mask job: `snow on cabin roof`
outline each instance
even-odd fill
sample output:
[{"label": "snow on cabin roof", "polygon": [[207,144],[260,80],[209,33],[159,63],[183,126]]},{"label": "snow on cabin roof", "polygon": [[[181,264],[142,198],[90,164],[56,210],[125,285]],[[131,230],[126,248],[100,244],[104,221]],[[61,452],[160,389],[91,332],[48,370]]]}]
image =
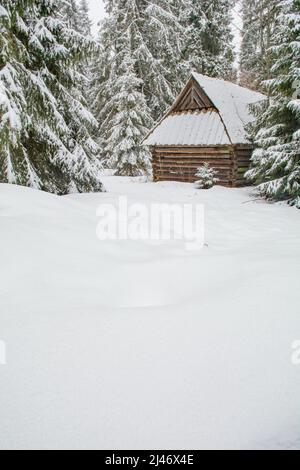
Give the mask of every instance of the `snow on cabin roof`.
[{"label": "snow on cabin roof", "polygon": [[245,127],[248,124],[253,121],[253,116],[250,111],[249,105],[265,100],[266,96],[262,94],[223,80],[208,77],[194,72],[192,75],[218,110],[222,118],[231,139],[232,143],[240,143],[247,142]]},{"label": "snow on cabin roof", "polygon": [[192,76],[207,96],[215,108],[215,112],[211,109],[202,109],[197,112],[189,111],[186,113],[176,114],[172,114],[173,106],[165,118],[153,129],[145,140],[144,145],[154,146],[157,145],[224,145],[249,143],[247,137],[245,126],[254,120],[248,105],[259,102],[267,98],[264,95],[223,80],[208,77],[194,72]]},{"label": "snow on cabin roof", "polygon": [[184,145],[230,145],[229,139],[219,114],[215,110],[209,110],[203,111],[195,111],[186,113],[172,114],[166,117],[161,123],[147,139],[144,143],[146,145],[173,145],[177,146]]}]

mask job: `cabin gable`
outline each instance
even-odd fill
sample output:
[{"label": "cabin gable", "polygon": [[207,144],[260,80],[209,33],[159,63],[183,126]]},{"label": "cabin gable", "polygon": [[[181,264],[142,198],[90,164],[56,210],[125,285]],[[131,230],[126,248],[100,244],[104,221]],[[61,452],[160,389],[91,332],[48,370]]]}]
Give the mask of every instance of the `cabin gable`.
[{"label": "cabin gable", "polygon": [[211,108],[214,108],[214,105],[199,85],[194,78],[191,78],[186,86],[172,107],[170,111],[171,112],[193,111]]}]

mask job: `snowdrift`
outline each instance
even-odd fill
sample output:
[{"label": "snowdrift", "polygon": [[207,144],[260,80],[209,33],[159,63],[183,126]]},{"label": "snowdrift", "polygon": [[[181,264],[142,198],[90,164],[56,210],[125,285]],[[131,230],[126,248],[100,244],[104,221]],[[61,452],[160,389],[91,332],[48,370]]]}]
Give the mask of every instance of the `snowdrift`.
[{"label": "snowdrift", "polygon": [[[300,249],[300,223],[298,210],[282,205],[269,205],[261,201],[252,202],[249,189],[231,190],[217,187],[210,191],[196,191],[191,185],[174,183],[145,184],[120,178],[103,177],[108,193],[58,197],[14,186],[0,185],[0,339],[6,343],[7,365],[0,365],[0,448],[110,449],[181,448],[300,448],[300,367],[292,364],[292,343],[300,337],[299,261]],[[206,210],[206,248],[200,252],[187,253],[182,244],[166,243],[155,245],[145,242],[100,242],[96,237],[96,209],[102,201],[115,203],[119,194],[126,194],[132,202],[203,202]]]}]

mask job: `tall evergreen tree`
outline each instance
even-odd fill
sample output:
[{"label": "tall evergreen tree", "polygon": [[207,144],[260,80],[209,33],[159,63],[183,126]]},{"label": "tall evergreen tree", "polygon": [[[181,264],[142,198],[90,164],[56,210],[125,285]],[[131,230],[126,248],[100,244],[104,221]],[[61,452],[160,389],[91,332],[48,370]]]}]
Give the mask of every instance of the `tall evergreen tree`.
[{"label": "tall evergreen tree", "polygon": [[[182,52],[184,36],[184,29],[180,21],[180,13],[177,0],[152,0],[145,3],[145,8],[142,18],[142,29],[143,37],[146,48],[144,54],[140,77],[144,80],[144,90],[146,99],[155,120],[159,118],[172,103],[182,87],[187,77],[187,73],[182,58]],[[186,0],[181,0],[182,7],[184,7]]]},{"label": "tall evergreen tree", "polygon": [[[66,25],[80,35],[84,36],[86,40],[94,44],[93,50],[90,50],[89,53],[81,54],[77,59],[74,65],[78,78],[76,85],[73,89],[73,94],[87,109],[91,109],[92,105],[90,98],[90,92],[92,76],[92,63],[99,46],[92,38],[91,33],[91,28],[92,24],[89,18],[89,8],[86,0],[81,0],[79,4],[76,0],[69,0],[66,2],[62,2],[60,11]],[[93,125],[88,127],[89,133],[95,133],[98,127],[94,118],[93,121]]]},{"label": "tall evergreen tree", "polygon": [[76,0],[66,0],[68,1],[61,0],[60,5],[60,12],[64,17],[65,24],[70,28],[75,30],[77,32],[81,31],[80,30],[81,19],[79,9]]},{"label": "tall evergreen tree", "polygon": [[279,0],[242,0],[242,7],[243,25],[240,61],[240,80],[242,85],[255,89],[262,89],[262,82],[270,78],[271,76],[272,58],[272,54],[270,49],[274,43],[276,21],[279,13]]},{"label": "tall evergreen tree", "polygon": [[273,78],[267,82],[267,87],[271,96],[270,102],[258,111],[258,116],[255,128],[257,132],[255,138],[258,147],[253,156],[253,167],[248,173],[248,177],[258,185],[261,194],[272,200],[286,200],[300,208],[300,4],[299,0],[281,0],[279,4],[281,14],[278,20],[275,38],[275,45],[272,49],[275,58],[275,62],[271,70]]},{"label": "tall evergreen tree", "polygon": [[233,0],[187,0],[186,7],[182,13],[182,21],[186,28],[185,35],[185,41],[183,53],[186,64],[188,70],[194,70],[207,75],[215,77],[227,78],[232,77],[234,56],[233,37],[231,30],[231,13],[233,5]]},{"label": "tall evergreen tree", "polygon": [[[136,161],[135,167],[126,165],[126,169],[131,168],[133,174],[137,174],[148,166],[147,162],[149,157],[137,143],[137,137],[140,143],[152,123],[150,116],[155,120],[163,114],[173,101],[176,94],[183,82],[183,76],[178,65],[180,61],[180,33],[182,29],[176,16],[172,2],[164,0],[154,0],[150,2],[145,0],[110,0],[106,2],[108,17],[103,23],[100,34],[101,52],[97,58],[93,82],[93,93],[94,109],[100,124],[100,142],[103,149],[103,153],[109,162],[117,162],[116,156],[111,145],[111,129],[126,101],[118,102],[116,95],[120,97],[120,86],[122,82],[122,97],[127,93],[129,97],[135,94],[137,106],[136,111],[139,116],[134,122],[140,131],[134,131],[136,142],[133,148],[137,158],[133,159],[133,151],[128,152],[128,159]],[[123,63],[130,64],[130,73],[133,80],[132,84],[126,78]],[[142,165],[141,154],[146,160]],[[125,137],[121,132],[118,138]],[[117,171],[121,172],[120,168],[116,165]],[[126,160],[122,154],[122,161]]]},{"label": "tall evergreen tree", "polygon": [[[114,46],[110,57],[106,56],[109,49],[104,49],[105,57],[110,63],[107,79],[102,85],[100,99],[104,106],[100,111],[100,120],[101,124],[100,131],[103,154],[106,158],[108,165],[116,170],[116,174],[134,176],[146,171],[149,167],[149,153],[141,145],[141,141],[152,124],[150,114],[143,91],[144,81],[138,77],[139,66],[138,57],[142,53],[139,49],[143,47],[140,29],[140,18],[136,0],[117,0],[111,12],[111,16],[106,24],[108,26],[107,37],[110,42],[112,34]],[[103,104],[103,94],[106,102]]]},{"label": "tall evergreen tree", "polygon": [[118,70],[113,81],[112,96],[107,107],[108,118],[111,110],[113,110],[112,117],[106,122],[109,122],[105,152],[110,156],[109,166],[116,169],[116,175],[122,175],[137,176],[148,172],[150,165],[150,156],[148,151],[141,144],[141,140],[145,135],[152,123],[151,117],[143,94],[140,90],[141,86],[141,80],[137,78],[135,70],[135,63],[130,50],[130,29],[125,35],[122,50],[118,58]]},{"label": "tall evergreen tree", "polygon": [[90,19],[89,11],[89,7],[87,1],[88,0],[80,0],[79,4],[79,8],[78,8],[80,16],[80,25],[79,29],[81,33],[87,36],[91,35],[92,25],[92,23]]},{"label": "tall evergreen tree", "polygon": [[78,83],[82,80],[75,67],[78,60],[94,46],[90,41],[67,25],[61,12],[66,4],[66,0],[62,3],[58,0],[1,0],[0,15],[0,181],[34,187],[60,194],[72,191],[82,191],[101,190],[102,186],[99,177],[98,147],[91,137],[89,129],[97,124],[90,112],[82,104]]}]

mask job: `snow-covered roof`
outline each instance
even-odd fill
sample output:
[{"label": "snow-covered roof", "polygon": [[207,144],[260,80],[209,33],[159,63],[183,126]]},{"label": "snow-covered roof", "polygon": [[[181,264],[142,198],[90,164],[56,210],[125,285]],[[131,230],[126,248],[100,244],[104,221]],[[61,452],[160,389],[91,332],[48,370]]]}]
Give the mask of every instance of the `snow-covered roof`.
[{"label": "snow-covered roof", "polygon": [[253,121],[253,117],[248,106],[266,99],[264,95],[223,80],[212,78],[195,73],[191,75],[207,96],[215,109],[202,109],[197,112],[191,111],[178,114],[173,113],[173,107],[157,127],[153,129],[144,142],[144,145],[154,146],[159,145],[216,145],[241,144],[248,143],[247,134],[245,126]]},{"label": "snow-covered roof", "polygon": [[253,120],[253,116],[250,111],[249,105],[259,102],[266,99],[266,96],[262,94],[223,80],[208,77],[197,73],[193,73],[193,76],[203,90],[213,103],[218,110],[228,131],[232,143],[240,143],[247,142],[245,130],[245,125],[249,124]]},{"label": "snow-covered roof", "polygon": [[201,141],[201,145],[229,145],[230,141],[218,112],[211,109],[204,111],[197,111],[172,114],[166,117],[148,138],[145,142],[146,145],[199,145]]}]

